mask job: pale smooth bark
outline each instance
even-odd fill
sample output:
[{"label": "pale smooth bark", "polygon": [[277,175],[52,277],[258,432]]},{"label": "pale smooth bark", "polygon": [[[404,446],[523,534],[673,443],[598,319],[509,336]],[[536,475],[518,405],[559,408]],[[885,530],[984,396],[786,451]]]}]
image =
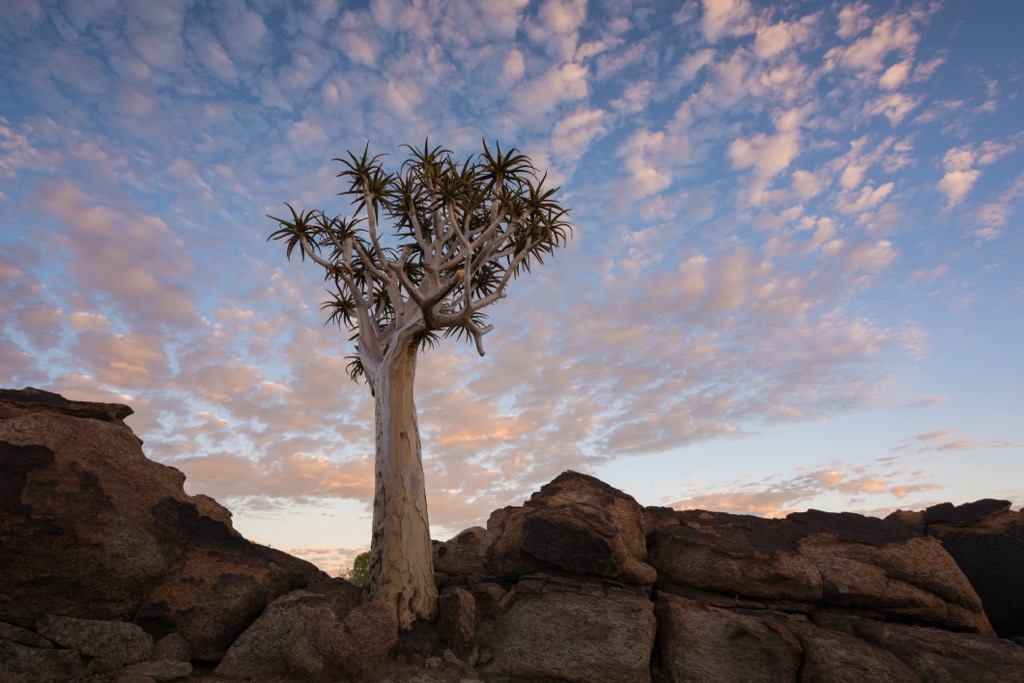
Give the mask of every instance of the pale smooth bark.
[{"label": "pale smooth bark", "polygon": [[434,575],[420,440],[413,394],[418,345],[415,335],[407,330],[393,341],[371,378],[375,402],[376,426],[375,491],[369,575],[363,591],[370,599],[383,601],[394,609],[401,629],[409,629],[416,619],[433,619],[437,604],[437,591]]}]

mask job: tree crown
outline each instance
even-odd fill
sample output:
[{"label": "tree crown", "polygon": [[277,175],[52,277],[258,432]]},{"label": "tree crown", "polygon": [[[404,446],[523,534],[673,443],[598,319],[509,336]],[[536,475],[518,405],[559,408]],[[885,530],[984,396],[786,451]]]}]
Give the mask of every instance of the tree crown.
[{"label": "tree crown", "polygon": [[[539,263],[572,236],[567,211],[555,197],[559,187],[549,188],[529,158],[515,149],[504,152],[483,142],[483,152],[459,162],[450,151],[424,142],[422,148],[404,145],[409,155],[396,172],[385,171],[381,155],[371,156],[368,143],[362,153],[334,159],[342,164],[343,196],[351,197],[352,216],[332,216],[321,210],[297,210],[287,203],[291,218],[269,217],[279,224],[268,239],[284,241],[288,260],[297,247],[303,261],[307,256],[324,269],[330,297],[323,305],[331,320],[352,331],[359,353],[351,358],[349,373],[355,380],[382,357],[391,341],[403,330],[411,331],[419,343],[432,346],[442,335],[472,340],[483,356],[482,336],[491,330],[483,309],[504,296],[508,282]],[[391,223],[388,232],[382,229],[383,222]]]}]

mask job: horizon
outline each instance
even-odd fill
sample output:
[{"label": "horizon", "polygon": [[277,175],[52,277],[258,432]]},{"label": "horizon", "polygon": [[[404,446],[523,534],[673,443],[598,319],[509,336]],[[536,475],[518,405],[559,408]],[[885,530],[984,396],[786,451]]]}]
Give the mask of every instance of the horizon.
[{"label": "horizon", "polygon": [[35,386],[71,399],[126,403],[146,456],[184,471],[188,492],[209,494],[231,510],[241,534],[337,572],[369,545],[373,482],[373,405],[367,387],[347,379],[348,332],[324,323],[322,276],[268,238],[285,204],[348,215],[333,159],[368,144],[394,170],[404,157],[401,145],[431,140],[464,159],[493,141],[522,150],[555,183],[575,233],[566,247],[510,285],[507,298],[486,309],[496,329],[484,338],[487,356],[452,338],[419,355],[416,394],[433,536],[444,541],[504,505],[517,505],[565,469],[591,474],[646,504],[771,516],[813,508],[873,515],[991,497],[1024,504],[1023,273],[1024,59],[1013,31],[1024,19],[1022,3],[803,2],[786,5],[740,0],[615,4],[582,0],[452,2],[234,0],[206,8],[191,2],[99,3],[17,0],[0,19],[0,283],[0,386]]}]

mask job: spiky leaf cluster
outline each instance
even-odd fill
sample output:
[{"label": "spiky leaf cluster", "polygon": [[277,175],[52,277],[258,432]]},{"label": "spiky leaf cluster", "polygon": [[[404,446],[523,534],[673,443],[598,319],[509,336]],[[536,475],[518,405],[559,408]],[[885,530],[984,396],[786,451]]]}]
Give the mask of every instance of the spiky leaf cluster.
[{"label": "spiky leaf cluster", "polygon": [[513,149],[507,152],[484,143],[482,153],[459,162],[448,150],[425,143],[421,149],[406,145],[408,157],[396,172],[385,170],[381,155],[371,156],[368,144],[361,154],[334,159],[341,163],[342,196],[349,196],[353,210],[349,216],[332,216],[321,210],[297,210],[287,203],[291,218],[270,217],[279,224],[269,239],[284,241],[288,259],[298,247],[301,259],[309,257],[323,268],[331,297],[323,304],[330,320],[351,330],[358,350],[350,369],[354,379],[364,371],[366,362],[382,357],[394,335],[402,328],[414,330],[420,343],[431,345],[442,335],[472,340],[483,355],[482,336],[491,329],[482,310],[502,297],[509,281],[539,263],[572,236],[566,209],[554,198],[559,188],[546,187],[546,176],[539,174],[528,157]]}]

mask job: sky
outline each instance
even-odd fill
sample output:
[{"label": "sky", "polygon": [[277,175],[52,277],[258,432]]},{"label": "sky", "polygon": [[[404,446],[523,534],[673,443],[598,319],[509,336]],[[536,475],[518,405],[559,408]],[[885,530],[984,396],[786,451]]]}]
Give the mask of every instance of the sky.
[{"label": "sky", "polygon": [[421,355],[415,387],[433,533],[439,540],[485,522],[491,510],[517,504],[567,468],[591,473],[647,504],[775,516],[810,508],[872,514],[994,497],[1024,504],[1024,267],[1024,58],[1019,39],[1024,2],[984,2],[501,0],[272,1],[4,0],[0,30],[0,387],[36,386],[75,399],[127,403],[147,456],[185,472],[187,492],[210,494],[230,509],[242,534],[337,572],[369,544],[373,481],[373,405],[368,389],[345,375],[349,333],[325,323],[323,278],[309,262],[286,261],[282,243],[266,241],[286,203],[347,215],[334,158],[368,147],[397,169],[406,144],[438,143],[462,159],[480,151],[483,140],[522,150],[556,183],[573,225],[573,240],[491,307],[485,357],[453,338]]}]

